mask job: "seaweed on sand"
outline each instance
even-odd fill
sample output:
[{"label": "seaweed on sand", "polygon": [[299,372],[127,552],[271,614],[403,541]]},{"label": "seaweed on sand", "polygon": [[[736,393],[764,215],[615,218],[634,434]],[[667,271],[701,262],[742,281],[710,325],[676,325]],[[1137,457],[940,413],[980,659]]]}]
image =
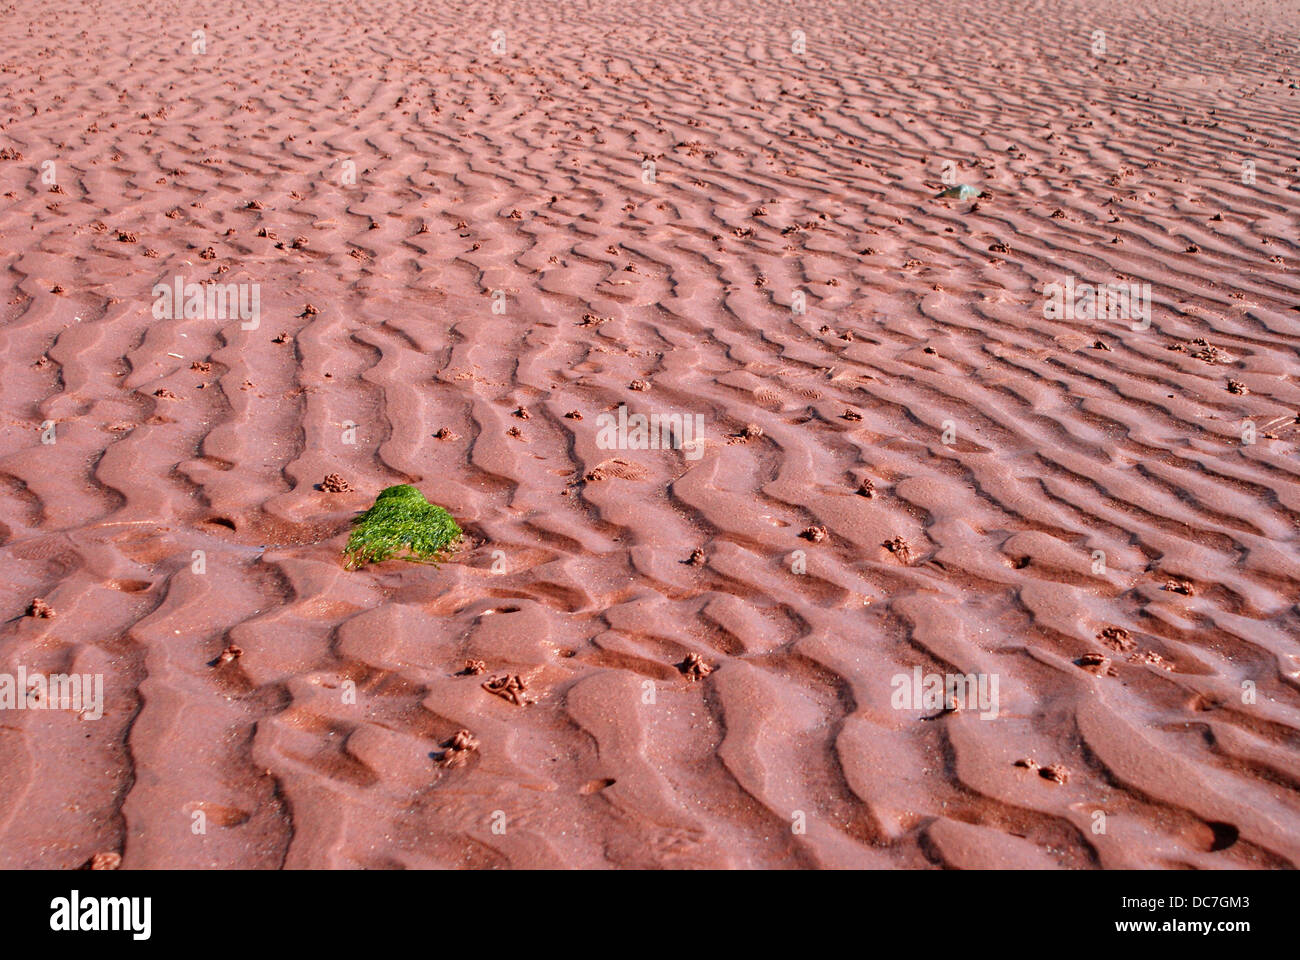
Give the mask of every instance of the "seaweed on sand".
[{"label": "seaweed on sand", "polygon": [[460,527],[445,509],[429,502],[416,487],[404,484],[387,487],[379,494],[373,506],[356,518],[355,527],[344,550],[345,568],[352,569],[393,558],[436,564],[463,535]]}]

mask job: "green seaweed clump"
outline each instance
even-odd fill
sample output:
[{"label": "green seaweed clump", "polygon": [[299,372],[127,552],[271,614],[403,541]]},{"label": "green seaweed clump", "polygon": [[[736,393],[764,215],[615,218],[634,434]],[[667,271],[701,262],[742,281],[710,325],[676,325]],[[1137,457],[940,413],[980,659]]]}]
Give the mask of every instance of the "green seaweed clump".
[{"label": "green seaweed clump", "polygon": [[344,550],[345,568],[352,569],[393,558],[436,564],[462,536],[462,531],[449,512],[440,506],[430,503],[416,487],[404,484],[387,487],[379,494],[373,506],[355,519],[355,528]]}]

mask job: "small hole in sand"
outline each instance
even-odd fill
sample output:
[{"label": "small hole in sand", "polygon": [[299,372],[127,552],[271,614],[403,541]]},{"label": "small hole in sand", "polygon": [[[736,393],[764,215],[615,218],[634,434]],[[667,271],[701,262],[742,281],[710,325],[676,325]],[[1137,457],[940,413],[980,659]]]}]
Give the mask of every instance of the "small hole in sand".
[{"label": "small hole in sand", "polygon": [[1239,830],[1234,825],[1223,822],[1206,822],[1213,834],[1213,841],[1210,847],[1210,851],[1218,851],[1226,849],[1234,845],[1239,837]]},{"label": "small hole in sand", "polygon": [[141,592],[149,589],[151,585],[148,581],[128,580],[112,580],[107,582],[107,586],[113,589],[123,592],[132,593]]}]

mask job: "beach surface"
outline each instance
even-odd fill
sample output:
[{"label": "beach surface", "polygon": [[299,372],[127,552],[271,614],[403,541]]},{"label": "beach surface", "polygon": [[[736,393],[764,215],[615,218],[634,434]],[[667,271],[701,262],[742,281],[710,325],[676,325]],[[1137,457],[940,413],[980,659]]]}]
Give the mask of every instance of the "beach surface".
[{"label": "beach surface", "polygon": [[[1300,866],[1300,9],[1296,2],[757,2],[177,2],[9,3],[0,27],[0,674],[102,677],[102,703],[60,710],[24,688],[0,712],[0,867],[243,868],[984,868],[1279,868]],[[440,567],[395,561],[346,570],[341,555],[354,517],[390,485],[410,483],[454,515],[466,538]],[[637,416],[670,431],[642,450]]]}]

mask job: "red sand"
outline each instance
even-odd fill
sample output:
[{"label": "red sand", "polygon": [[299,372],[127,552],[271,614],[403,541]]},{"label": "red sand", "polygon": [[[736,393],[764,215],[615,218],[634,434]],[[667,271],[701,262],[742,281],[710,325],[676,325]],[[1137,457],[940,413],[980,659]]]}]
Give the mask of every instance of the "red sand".
[{"label": "red sand", "polygon": [[[72,867],[117,852],[123,867],[856,866],[1273,867],[1300,866],[1300,468],[1296,3],[997,2],[427,3],[52,2],[6,7],[0,97],[0,363],[0,670],[104,674],[104,717],[38,710],[0,713],[0,867]],[[470,538],[442,568],[393,562],[349,573],[340,560],[351,517],[386,486],[409,481],[450,509]],[[1151,284],[1151,323],[1043,318],[1044,286],[1065,280]],[[155,319],[153,286],[175,278],[259,285],[260,328],[223,318]],[[913,671],[997,676],[1000,713],[894,709],[891,678]],[[602,449],[597,417],[626,403],[632,412],[703,416],[701,451]],[[985,199],[939,200],[945,161]]]}]

